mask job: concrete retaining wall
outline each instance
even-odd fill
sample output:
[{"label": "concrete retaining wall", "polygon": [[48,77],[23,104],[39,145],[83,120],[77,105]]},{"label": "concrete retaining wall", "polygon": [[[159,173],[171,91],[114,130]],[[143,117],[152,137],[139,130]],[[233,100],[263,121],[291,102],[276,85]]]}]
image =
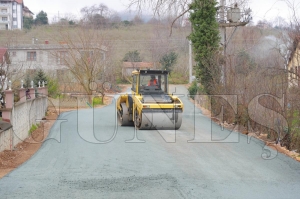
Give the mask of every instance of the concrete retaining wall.
[{"label": "concrete retaining wall", "polygon": [[9,150],[11,147],[12,141],[11,143],[12,139],[13,130],[11,128],[8,130],[0,132],[0,152],[5,150]]},{"label": "concrete retaining wall", "polygon": [[33,124],[39,123],[45,115],[48,105],[48,97],[39,97],[34,99],[28,100],[24,102],[19,102],[15,104],[12,109],[11,119],[12,129],[7,130],[0,133],[0,152],[4,150],[10,150],[19,143],[25,140],[29,135],[29,130]]}]

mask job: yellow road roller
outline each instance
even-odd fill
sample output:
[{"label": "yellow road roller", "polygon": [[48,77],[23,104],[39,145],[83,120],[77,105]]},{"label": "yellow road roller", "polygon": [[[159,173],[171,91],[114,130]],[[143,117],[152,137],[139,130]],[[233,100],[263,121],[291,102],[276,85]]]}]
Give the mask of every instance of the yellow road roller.
[{"label": "yellow road roller", "polygon": [[124,126],[134,126],[138,129],[143,130],[141,129],[176,130],[180,128],[182,121],[183,104],[179,97],[169,93],[168,76],[170,72],[163,70],[134,70],[132,73],[132,82],[131,93],[124,94],[119,97],[116,105],[119,125]]}]

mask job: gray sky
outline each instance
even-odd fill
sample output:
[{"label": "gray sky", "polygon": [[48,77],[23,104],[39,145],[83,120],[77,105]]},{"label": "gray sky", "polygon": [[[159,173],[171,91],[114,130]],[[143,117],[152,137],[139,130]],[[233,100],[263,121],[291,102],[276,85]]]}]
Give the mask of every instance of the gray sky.
[{"label": "gray sky", "polygon": [[[24,0],[24,4],[36,15],[40,11],[42,10],[46,12],[51,23],[54,16],[58,16],[63,17],[67,14],[71,13],[74,15],[80,16],[80,9],[86,6],[91,6],[95,4],[99,4],[102,3],[106,5],[111,9],[117,11],[121,11],[126,10],[128,4],[128,0],[101,0],[103,1],[95,0],[85,0],[81,1],[67,0]],[[286,3],[281,0],[249,0],[249,5],[253,12],[253,18],[256,23],[259,20],[265,19],[269,20],[273,19],[277,16],[280,16],[286,19],[289,19],[289,11]],[[296,3],[300,3],[300,0],[290,0]]]},{"label": "gray sky", "polygon": [[108,8],[113,10],[118,11],[126,10],[126,4],[127,0],[101,0],[103,1],[95,0],[77,0],[79,1],[71,0],[22,0],[24,1],[24,5],[28,7],[35,15],[39,13],[42,10],[46,12],[51,23],[53,17],[56,16],[64,17],[65,15],[72,14],[78,16],[80,16],[80,9],[86,6],[98,5],[102,3],[108,6]]}]

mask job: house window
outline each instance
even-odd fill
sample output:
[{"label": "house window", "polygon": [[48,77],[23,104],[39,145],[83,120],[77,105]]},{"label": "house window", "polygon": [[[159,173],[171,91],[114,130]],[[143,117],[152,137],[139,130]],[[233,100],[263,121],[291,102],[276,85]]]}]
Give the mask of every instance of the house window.
[{"label": "house window", "polygon": [[13,21],[17,21],[17,18],[13,18]]},{"label": "house window", "polygon": [[59,51],[57,57],[57,64],[64,65],[66,64],[66,60],[68,55],[67,51]]},{"label": "house window", "polygon": [[13,29],[16,29],[17,27],[17,25],[13,25]]},{"label": "house window", "polygon": [[9,19],[6,17],[2,17],[2,21],[7,21]]},{"label": "house window", "polygon": [[93,51],[80,51],[80,53],[83,59],[84,58],[88,58],[92,57],[93,53]]},{"label": "house window", "polygon": [[12,56],[16,56],[16,51],[14,51],[10,54],[12,54]]},{"label": "house window", "polygon": [[1,12],[3,13],[7,13],[7,9],[2,9]]},{"label": "house window", "polygon": [[11,11],[14,13],[16,13],[16,10]]},{"label": "house window", "polygon": [[34,51],[32,52],[27,52],[27,61],[36,61],[36,52]]}]

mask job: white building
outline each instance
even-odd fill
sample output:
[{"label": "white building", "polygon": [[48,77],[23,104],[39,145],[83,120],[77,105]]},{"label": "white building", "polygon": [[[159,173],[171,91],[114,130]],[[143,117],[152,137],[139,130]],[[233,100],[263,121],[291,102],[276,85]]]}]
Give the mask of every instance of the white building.
[{"label": "white building", "polygon": [[100,61],[105,61],[106,54],[108,49],[104,46],[97,47],[97,45],[94,47],[90,47],[87,49],[81,48],[79,44],[75,49],[70,48],[67,44],[49,44],[49,42],[45,40],[44,44],[23,44],[11,46],[8,48],[9,56],[11,62],[11,66],[15,68],[15,72],[21,71],[19,70],[26,71],[33,70],[33,73],[37,69],[42,69],[45,71],[57,71],[59,74],[59,71],[68,69],[66,66],[66,60],[68,60],[68,57],[73,57],[75,53],[79,52],[77,56],[81,57],[87,54],[93,57],[93,53],[96,52],[101,56],[96,58]]},{"label": "white building", "polygon": [[0,30],[7,30],[18,29],[22,29],[23,25],[23,9],[24,7],[23,0],[0,0]]}]

